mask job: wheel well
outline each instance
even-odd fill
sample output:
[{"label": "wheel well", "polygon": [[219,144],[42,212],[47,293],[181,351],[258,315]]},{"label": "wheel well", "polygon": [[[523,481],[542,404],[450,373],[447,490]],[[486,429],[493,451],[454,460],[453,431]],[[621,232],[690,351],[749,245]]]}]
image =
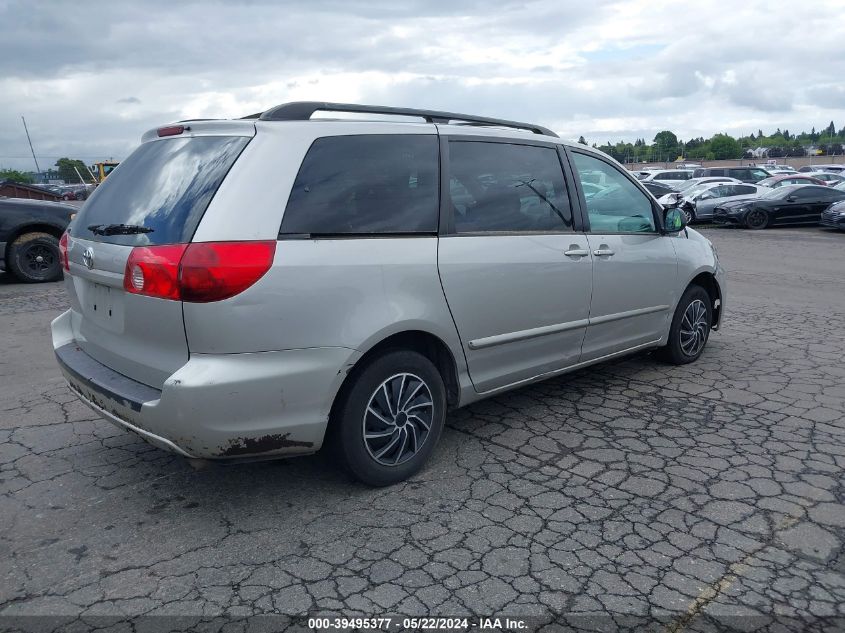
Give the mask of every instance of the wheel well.
[{"label": "wheel well", "polygon": [[713,312],[713,329],[718,329],[721,319],[721,311],[722,307],[721,296],[721,291],[717,281],[712,273],[705,272],[699,274],[690,282],[689,286],[697,285],[703,288],[709,295]]},{"label": "wheel well", "polygon": [[[28,233],[39,232],[47,233],[59,239],[64,231],[55,225],[47,224],[28,224],[17,228],[7,239],[6,249],[8,250],[13,242],[20,236]],[[8,255],[4,252],[4,256]]]},{"label": "wheel well", "polygon": [[430,360],[437,368],[442,377],[446,388],[447,402],[450,408],[457,406],[459,399],[459,385],[455,360],[448,346],[438,337],[430,333],[423,331],[414,330],[397,333],[386,338],[368,350],[355,364],[348,373],[336,395],[332,409],[342,398],[346,391],[353,383],[356,376],[375,357],[389,350],[398,349],[416,351]]}]

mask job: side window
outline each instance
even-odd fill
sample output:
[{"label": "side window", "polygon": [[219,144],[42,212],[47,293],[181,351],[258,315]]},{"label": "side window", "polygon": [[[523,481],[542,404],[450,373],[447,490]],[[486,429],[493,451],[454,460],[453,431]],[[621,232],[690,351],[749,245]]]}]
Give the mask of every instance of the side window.
[{"label": "side window", "polygon": [[718,185],[720,186],[713,187],[706,191],[711,197],[716,198],[723,197],[731,194],[731,187],[728,185]]},{"label": "side window", "polygon": [[362,234],[436,232],[438,225],[438,141],[435,135],[355,135],[326,137],[315,140],[305,157],[295,180],[282,221],[280,234]]},{"label": "side window", "polygon": [[752,169],[748,171],[750,171],[751,179],[758,181],[763,179],[769,177],[769,174],[762,170],[756,169]]},{"label": "side window", "polygon": [[788,197],[794,197],[799,200],[807,200],[818,197],[819,193],[819,187],[811,186],[803,186],[791,192]]},{"label": "side window", "polygon": [[749,185],[734,185],[733,190],[734,192],[730,195],[744,195],[753,194],[757,192],[756,187]]},{"label": "side window", "polygon": [[[572,211],[557,150],[548,147],[492,142],[464,141],[449,141],[449,173],[454,233],[494,232],[553,232],[573,230]],[[602,174],[598,173],[588,183],[591,187],[602,188]]]},{"label": "side window", "polygon": [[597,158],[576,151],[572,154],[579,179],[584,182],[584,174],[597,171],[605,174],[605,185],[602,190],[589,197],[585,196],[591,231],[595,233],[650,233],[656,231],[652,205],[650,200],[622,173],[615,167]]}]

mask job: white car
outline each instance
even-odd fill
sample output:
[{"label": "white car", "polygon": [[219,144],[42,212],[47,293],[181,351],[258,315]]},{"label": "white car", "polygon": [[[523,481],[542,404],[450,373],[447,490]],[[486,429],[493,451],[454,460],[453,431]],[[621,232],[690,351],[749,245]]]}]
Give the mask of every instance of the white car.
[{"label": "white car", "polygon": [[653,181],[672,186],[677,185],[684,181],[689,180],[693,177],[693,169],[666,169],[664,170],[656,170],[650,171],[641,181]]},{"label": "white car", "polygon": [[845,165],[841,164],[835,165],[830,164],[826,165],[819,164],[817,165],[808,165],[800,168],[798,171],[803,173],[814,172],[841,173],[845,170]]},{"label": "white car", "polygon": [[738,183],[742,181],[731,177],[723,176],[709,176],[707,177],[692,178],[674,186],[673,187],[676,191],[685,195],[688,192],[705,184],[718,183]]}]

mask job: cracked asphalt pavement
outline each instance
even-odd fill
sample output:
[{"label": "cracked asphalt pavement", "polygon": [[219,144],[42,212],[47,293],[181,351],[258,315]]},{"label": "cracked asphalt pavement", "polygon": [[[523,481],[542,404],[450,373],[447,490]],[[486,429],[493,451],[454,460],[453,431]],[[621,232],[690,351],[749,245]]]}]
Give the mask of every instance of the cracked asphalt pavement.
[{"label": "cracked asphalt pavement", "polygon": [[430,466],[405,484],[373,490],[353,482],[323,456],[197,469],[96,417],[64,385],[52,356],[48,323],[66,307],[61,284],[26,286],[0,276],[0,629],[12,616],[47,615],[71,617],[177,615],[204,621],[260,614],[383,615],[535,615],[539,624],[553,620],[577,629],[654,627],[669,631],[731,627],[762,630],[845,629],[845,337],[845,235],[814,229],[749,231],[703,229],[717,246],[731,283],[722,332],[714,334],[701,361],[685,367],[667,366],[646,353],[527,387],[450,414],[441,442]]}]

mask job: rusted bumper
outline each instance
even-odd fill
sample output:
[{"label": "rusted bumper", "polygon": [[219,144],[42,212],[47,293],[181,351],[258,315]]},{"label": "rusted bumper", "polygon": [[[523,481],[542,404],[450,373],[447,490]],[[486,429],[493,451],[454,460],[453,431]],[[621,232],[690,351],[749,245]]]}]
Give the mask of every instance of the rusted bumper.
[{"label": "rusted bumper", "polygon": [[215,355],[195,354],[157,389],[122,375],[88,355],[67,333],[62,314],[53,324],[54,347],[59,365],[70,386],[85,403],[105,418],[159,447],[187,457],[211,459],[239,459],[312,453],[321,447],[332,403],[347,372],[359,356],[358,352],[344,348],[317,348],[256,353]]}]

